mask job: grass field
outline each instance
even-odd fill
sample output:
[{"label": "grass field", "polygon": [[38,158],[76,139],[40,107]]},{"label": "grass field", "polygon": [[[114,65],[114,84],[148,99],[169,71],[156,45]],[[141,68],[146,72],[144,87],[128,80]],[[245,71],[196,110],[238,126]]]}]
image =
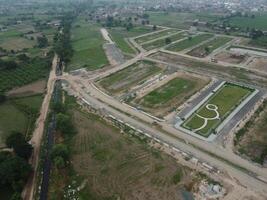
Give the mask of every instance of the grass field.
[{"label": "grass field", "polygon": [[115,127],[101,118],[93,114],[85,112],[75,108],[70,111],[77,131],[77,133],[68,144],[71,149],[71,160],[70,173],[65,172],[69,169],[57,170],[53,170],[49,190],[49,199],[62,199],[69,184],[72,188],[76,188],[80,185],[84,185],[81,190],[76,192],[75,199],[109,200],[118,199],[143,199],[150,200],[173,199],[182,199],[181,190],[184,186],[199,182],[199,179],[194,172],[189,169],[178,164],[175,160],[163,153],[149,147],[145,141],[129,135],[130,129],[125,129],[126,133],[122,134],[121,129]]},{"label": "grass field", "polygon": [[217,37],[211,41],[204,44],[194,49],[188,53],[189,55],[199,57],[204,57],[208,55],[218,48],[231,41],[232,39],[233,38],[223,37]]},{"label": "grass field", "polygon": [[141,106],[142,109],[155,115],[159,117],[163,117],[170,111],[179,107],[183,103],[192,95],[203,87],[208,83],[208,80],[198,78],[180,73],[179,77],[174,78],[165,84],[149,93],[140,99],[133,100],[136,104]]},{"label": "grass field", "polygon": [[147,61],[140,61],[120,71],[110,75],[106,77],[99,82],[99,85],[111,93],[115,93],[124,92],[128,90],[131,86],[136,85],[144,80],[150,76],[160,72],[162,69],[155,64],[155,63]]},{"label": "grass field", "polygon": [[73,25],[72,31],[71,42],[74,52],[71,62],[67,65],[67,70],[73,70],[81,68],[86,68],[92,70],[98,69],[108,64],[108,61],[102,46],[105,42],[101,34],[99,25],[87,22],[83,19],[78,19]]},{"label": "grass field", "polygon": [[4,147],[5,138],[13,131],[18,131],[24,134],[28,137],[30,135],[39,112],[40,107],[43,99],[41,95],[35,95],[37,96],[32,96],[20,98],[9,100],[2,104],[0,104],[0,114],[1,112],[0,119],[0,147]]},{"label": "grass field", "polygon": [[156,33],[150,34],[149,35],[137,38],[136,41],[137,43],[141,43],[156,39],[162,37],[167,36],[171,34],[173,34],[178,31],[175,29],[167,29]]},{"label": "grass field", "polygon": [[149,50],[156,48],[163,47],[163,46],[167,45],[165,41],[167,39],[165,38],[169,38],[171,42],[172,42],[182,39],[186,37],[184,32],[180,33],[177,33],[177,34],[161,39],[159,39],[153,42],[147,43],[142,46],[144,49]]},{"label": "grass field", "polygon": [[256,47],[262,48],[266,48],[267,50],[267,36],[263,36],[261,37],[260,37],[256,39],[252,39],[249,43],[249,45]]},{"label": "grass field", "polygon": [[212,118],[216,116],[216,114],[214,110],[208,110],[206,106],[210,104],[214,105],[218,107],[219,118],[217,119],[212,120],[208,121],[207,125],[200,130],[196,131],[199,134],[203,136],[208,137],[226,118],[249,94],[251,94],[252,90],[247,88],[242,87],[237,85],[227,83],[219,90],[205,103],[188,119],[184,122],[183,127],[193,131],[201,127],[204,123],[204,119],[201,118],[197,116],[197,114],[203,117],[208,118]]},{"label": "grass field", "polygon": [[117,45],[122,51],[123,53],[132,54],[136,53],[132,47],[125,41],[126,38],[133,37],[147,33],[151,32],[153,31],[151,27],[141,26],[139,27],[133,27],[135,28],[128,30],[130,31],[125,30],[125,28],[112,28],[108,30],[111,35],[112,38]]},{"label": "grass field", "polygon": [[193,13],[173,12],[148,12],[150,19],[151,24],[156,24],[164,26],[168,26],[177,28],[186,29],[190,28],[190,24],[185,22],[189,20],[193,21],[197,19],[198,19],[201,21],[212,22],[218,20],[220,17],[221,16],[214,13]]},{"label": "grass field", "polygon": [[211,38],[212,37],[214,36],[211,34],[200,34],[202,35],[198,35],[194,37],[190,38],[187,39],[182,41],[169,46],[167,49],[168,50],[177,52],[194,46],[206,40]]},{"label": "grass field", "polygon": [[251,29],[253,28],[263,30],[267,30],[267,22],[266,24],[267,18],[267,13],[260,13],[255,15],[255,18],[247,17],[233,17],[229,19],[229,23],[230,25],[238,27],[246,31],[247,27]]}]

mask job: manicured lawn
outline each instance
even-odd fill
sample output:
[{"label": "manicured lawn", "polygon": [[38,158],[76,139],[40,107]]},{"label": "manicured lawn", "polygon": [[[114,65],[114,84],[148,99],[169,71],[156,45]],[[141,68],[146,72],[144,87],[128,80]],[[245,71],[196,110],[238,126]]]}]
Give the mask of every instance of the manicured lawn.
[{"label": "manicured lawn", "polygon": [[167,39],[165,38],[169,38],[171,42],[173,42],[181,39],[185,37],[186,37],[184,32],[181,32],[183,33],[179,33],[168,37],[166,37],[162,39],[157,40],[153,42],[144,44],[143,47],[144,49],[149,50],[156,48],[162,47],[166,45],[167,45],[165,40]]},{"label": "manicured lawn", "polygon": [[[200,57],[204,57],[208,55],[218,48],[222,46],[232,40],[232,38],[226,37],[217,37],[211,41],[204,44],[194,49],[188,53],[190,55]],[[207,50],[208,48],[208,52]]]},{"label": "manicured lawn", "polygon": [[130,87],[136,84],[137,84],[148,77],[161,71],[161,68],[159,67],[154,63],[147,61],[140,61],[120,71],[110,75],[110,76],[106,77],[99,82],[100,85],[104,88],[110,92],[114,93],[122,91],[125,91]]},{"label": "manicured lawn", "polygon": [[175,29],[168,29],[166,30],[165,30],[152,34],[138,38],[136,40],[137,43],[141,43],[156,39],[164,36],[167,36],[176,32],[178,31]]},{"label": "manicured lawn", "polygon": [[180,42],[174,44],[168,47],[167,50],[174,51],[176,52],[181,51],[188,48],[192,47],[206,40],[211,38],[212,37],[214,36],[211,34],[202,34],[191,38],[189,38]]},{"label": "manicured lawn", "polygon": [[26,135],[30,135],[39,112],[40,107],[42,103],[42,99],[43,99],[41,95],[35,95],[37,96],[33,96],[13,99],[14,100],[9,100],[2,104],[0,104],[0,114],[1,112],[0,119],[0,147],[3,147],[5,142],[6,137],[13,131],[18,131]]},{"label": "manicured lawn", "polygon": [[87,22],[83,19],[78,19],[73,25],[71,38],[71,42],[73,47],[74,53],[70,63],[69,63],[66,70],[73,70],[81,68],[86,68],[92,70],[98,69],[108,64],[108,61],[102,46],[105,42],[100,32],[100,27],[99,25]]},{"label": "manicured lawn", "polygon": [[144,97],[144,100],[142,104],[145,106],[152,107],[153,107],[159,104],[164,104],[173,98],[179,95],[184,96],[184,93],[186,93],[194,88],[196,83],[195,81],[191,81],[188,79],[178,78],[174,78],[176,79],[173,79],[166,84],[159,88],[151,92]]},{"label": "manicured lawn", "polygon": [[122,51],[123,53],[134,54],[135,52],[133,48],[126,42],[126,38],[133,37],[147,33],[151,32],[153,31],[151,27],[141,26],[139,27],[135,27],[132,29],[128,31],[124,28],[113,28],[108,30],[111,35],[112,38],[117,45]]},{"label": "manicured lawn", "polygon": [[263,30],[267,30],[267,22],[266,24],[267,18],[267,13],[260,13],[255,15],[255,18],[249,17],[234,17],[230,18],[229,23],[231,25],[236,26],[243,29],[244,30],[246,30],[247,27],[251,29],[252,28]]},{"label": "manicured lawn", "polygon": [[210,118],[215,117],[216,113],[213,111],[207,109],[205,105],[211,104],[216,105],[218,108],[219,115],[220,119],[210,120],[206,126],[202,129],[196,132],[204,136],[208,137],[214,129],[219,126],[219,124],[223,122],[230,113],[253,91],[250,89],[241,87],[236,85],[226,83],[219,91],[218,91],[199,109],[182,125],[190,130],[194,130],[200,128],[204,122],[205,121],[196,115],[197,114],[203,117]]}]

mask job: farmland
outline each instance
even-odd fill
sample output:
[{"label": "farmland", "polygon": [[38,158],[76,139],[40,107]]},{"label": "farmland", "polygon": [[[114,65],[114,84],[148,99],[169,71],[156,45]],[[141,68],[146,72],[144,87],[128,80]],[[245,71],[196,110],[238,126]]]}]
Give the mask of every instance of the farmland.
[{"label": "farmland", "polygon": [[171,42],[170,43],[184,38],[185,36],[186,38],[186,33],[182,32],[183,33],[178,33],[174,35],[171,35],[171,36],[156,40],[152,42],[147,43],[142,46],[144,49],[149,50],[156,48],[162,47],[168,44],[167,42],[166,44],[166,39],[169,38],[167,39]]},{"label": "farmland", "polygon": [[184,74],[180,74],[179,76],[171,80],[162,86],[154,90],[143,97],[143,98],[135,100],[135,103],[140,105],[142,109],[143,109],[157,116],[162,117],[169,111],[176,109],[180,105],[185,102],[188,98],[203,87],[208,83],[208,79],[202,79],[191,76]]},{"label": "farmland", "polygon": [[140,61],[114,74],[112,74],[108,76],[101,80],[100,79],[99,85],[109,92],[112,93],[119,93],[127,91],[131,86],[136,85],[144,80],[150,76],[160,72],[162,69],[156,64],[152,62],[146,61]]},{"label": "farmland", "polygon": [[1,112],[0,119],[0,147],[4,147],[5,138],[13,131],[17,131],[23,133],[27,137],[29,137],[32,131],[36,118],[37,118],[42,101],[42,96],[40,95],[34,95],[36,96],[32,96],[20,98],[16,98],[8,100],[4,103],[0,105],[0,114]]},{"label": "farmland", "polygon": [[213,37],[213,35],[211,34],[200,34],[202,35],[198,35],[194,37],[190,37],[187,39],[177,43],[171,45],[166,49],[168,50],[177,52],[194,46],[204,41]]},{"label": "farmland", "polygon": [[156,39],[158,38],[167,36],[175,33],[176,32],[178,31],[175,29],[165,29],[167,30],[163,30],[159,32],[151,34],[137,38],[136,41],[137,43],[141,43]]},{"label": "farmland", "polygon": [[86,68],[90,70],[94,70],[103,67],[108,64],[108,61],[105,54],[102,46],[105,42],[100,32],[100,27],[96,24],[92,23],[88,23],[83,19],[78,19],[73,25],[72,31],[71,42],[74,52],[71,62],[67,65],[67,70],[73,70],[81,68]]},{"label": "farmland", "polygon": [[[219,90],[208,100],[190,117],[184,122],[183,126],[186,128],[204,136],[207,137],[218,127],[220,123],[225,120],[228,115],[253,91],[250,89],[227,83]],[[204,118],[208,119],[206,126],[204,123]]]},{"label": "farmland", "polygon": [[194,49],[187,53],[190,54],[188,55],[199,57],[204,57],[212,53],[213,51],[222,46],[233,39],[226,37],[217,37],[212,40]]}]

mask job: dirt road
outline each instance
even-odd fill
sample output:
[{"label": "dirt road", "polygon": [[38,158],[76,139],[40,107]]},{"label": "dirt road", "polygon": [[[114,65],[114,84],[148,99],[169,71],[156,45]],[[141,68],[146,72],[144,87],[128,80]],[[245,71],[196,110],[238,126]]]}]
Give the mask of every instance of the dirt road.
[{"label": "dirt road", "polygon": [[32,200],[34,195],[34,191],[36,186],[36,182],[38,165],[40,151],[41,141],[43,136],[45,124],[45,122],[49,109],[49,105],[52,95],[56,78],[56,68],[58,60],[58,56],[56,54],[53,59],[52,66],[47,83],[47,92],[44,98],[40,112],[40,115],[36,122],[36,126],[32,137],[30,141],[34,148],[32,156],[30,160],[30,162],[33,167],[33,172],[26,185],[23,191],[22,196],[24,200]]}]

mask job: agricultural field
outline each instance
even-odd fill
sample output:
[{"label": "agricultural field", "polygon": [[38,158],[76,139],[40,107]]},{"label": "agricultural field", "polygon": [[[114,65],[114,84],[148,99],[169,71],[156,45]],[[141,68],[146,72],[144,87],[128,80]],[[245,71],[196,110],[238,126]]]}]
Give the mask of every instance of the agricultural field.
[{"label": "agricultural field", "polygon": [[6,92],[16,87],[19,87],[30,83],[38,80],[47,78],[48,75],[50,70],[51,65],[50,60],[49,58],[43,59],[39,58],[33,60],[32,63],[26,64],[21,65],[14,69],[1,69],[0,78],[0,92]]},{"label": "agricultural field", "polygon": [[13,131],[17,131],[22,133],[25,134],[25,137],[29,137],[31,134],[33,130],[34,124],[38,116],[40,107],[42,103],[42,99],[43,99],[42,95],[36,95],[32,96],[17,98],[13,98],[8,100],[0,105],[0,114],[1,112],[0,119],[0,147],[3,147],[5,142],[5,138]]},{"label": "agricultural field", "polygon": [[177,52],[181,51],[194,46],[200,43],[213,37],[213,35],[211,34],[200,34],[202,35],[193,36],[195,37],[190,37],[187,39],[177,43],[175,43],[171,45],[167,48],[167,50]]},{"label": "agricultural field", "polygon": [[183,123],[183,127],[201,135],[207,137],[212,133],[216,133],[216,128],[221,124],[234,109],[252,93],[252,89],[251,89],[227,83],[223,86],[208,100],[193,114]]},{"label": "agricultural field", "polygon": [[170,43],[181,39],[185,38],[187,34],[184,32],[180,32],[182,33],[178,33],[174,35],[171,35],[171,36],[156,40],[151,42],[145,43],[142,47],[147,50],[151,50],[157,48],[162,47],[169,44],[169,43],[166,43],[166,39],[169,38],[167,39],[171,42]]},{"label": "agricultural field", "polygon": [[101,34],[99,25],[92,23],[87,22],[83,19],[78,19],[73,25],[71,38],[71,42],[74,52],[73,56],[70,62],[67,67],[67,70],[75,70],[81,68],[86,68],[90,70],[93,70],[101,68],[108,64],[108,61],[103,48],[104,40]]},{"label": "agricultural field", "polygon": [[148,41],[154,40],[158,38],[163,37],[176,33],[179,30],[175,29],[165,29],[167,30],[163,30],[159,32],[155,33],[140,37],[138,37],[135,41],[140,44]]},{"label": "agricultural field", "polygon": [[[111,35],[112,38],[117,45],[122,51],[123,53],[130,54],[135,54],[136,52],[128,43],[126,40],[126,38],[135,37],[139,35],[140,35],[152,32],[153,31],[151,27],[142,26],[138,26],[131,29],[128,31],[124,29],[126,28],[112,28],[109,30],[108,30]],[[161,29],[156,29],[159,30]]]},{"label": "agricultural field", "polygon": [[71,165],[68,174],[66,169],[62,170],[53,170],[49,190],[49,199],[62,199],[68,185],[75,188],[79,185],[83,185],[82,189],[75,194],[75,197],[81,199],[93,199],[97,200],[114,199],[144,199],[151,200],[172,199],[176,200],[181,199],[184,191],[193,192],[201,179],[199,175],[189,169],[178,164],[174,159],[159,151],[148,146],[145,141],[129,135],[130,130],[125,129],[125,133],[99,117],[93,114],[84,112],[74,108],[71,112],[74,124],[77,130],[77,134],[73,137],[69,143],[71,150]]},{"label": "agricultural field", "polygon": [[169,81],[165,84],[154,90],[150,92],[141,98],[134,100],[134,103],[141,107],[145,111],[149,112],[158,117],[163,117],[169,112],[176,109],[183,103],[188,99],[195,93],[205,86],[209,81],[209,79],[200,79],[200,78],[185,74],[179,74],[177,77]]},{"label": "agricultural field", "polygon": [[116,94],[125,92],[131,88],[129,87],[131,87],[140,83],[149,77],[156,74],[161,72],[163,69],[155,63],[148,61],[140,61],[120,71],[110,75],[104,78],[98,82],[99,85],[110,93],[113,94],[117,93]]},{"label": "agricultural field", "polygon": [[193,56],[202,58],[205,57],[210,54],[215,50],[220,47],[224,45],[232,40],[232,38],[226,37],[221,37],[219,36],[208,42],[198,47],[197,47],[186,54]]},{"label": "agricultural field", "polygon": [[159,25],[173,27],[183,29],[188,29],[190,28],[190,24],[186,22],[191,21],[193,21],[197,19],[201,21],[212,22],[217,21],[221,16],[215,13],[206,13],[202,12],[196,13],[191,13],[173,12],[148,12],[151,24],[157,24]]},{"label": "agricultural field", "polygon": [[261,13],[256,15],[255,14],[255,18],[249,17],[241,17],[237,16],[235,17],[231,17],[228,22],[232,26],[238,27],[244,30],[248,29],[246,28],[253,29],[251,28],[258,29],[263,30],[261,31],[267,30],[267,22],[266,24],[267,18],[267,13]]},{"label": "agricultural field", "polygon": [[246,125],[235,134],[236,136],[234,142],[236,150],[241,154],[244,155],[255,162],[260,163],[258,164],[263,164],[264,159],[267,154],[267,134],[266,136],[267,128],[267,101],[265,100],[264,102],[252,117],[246,124]]}]

